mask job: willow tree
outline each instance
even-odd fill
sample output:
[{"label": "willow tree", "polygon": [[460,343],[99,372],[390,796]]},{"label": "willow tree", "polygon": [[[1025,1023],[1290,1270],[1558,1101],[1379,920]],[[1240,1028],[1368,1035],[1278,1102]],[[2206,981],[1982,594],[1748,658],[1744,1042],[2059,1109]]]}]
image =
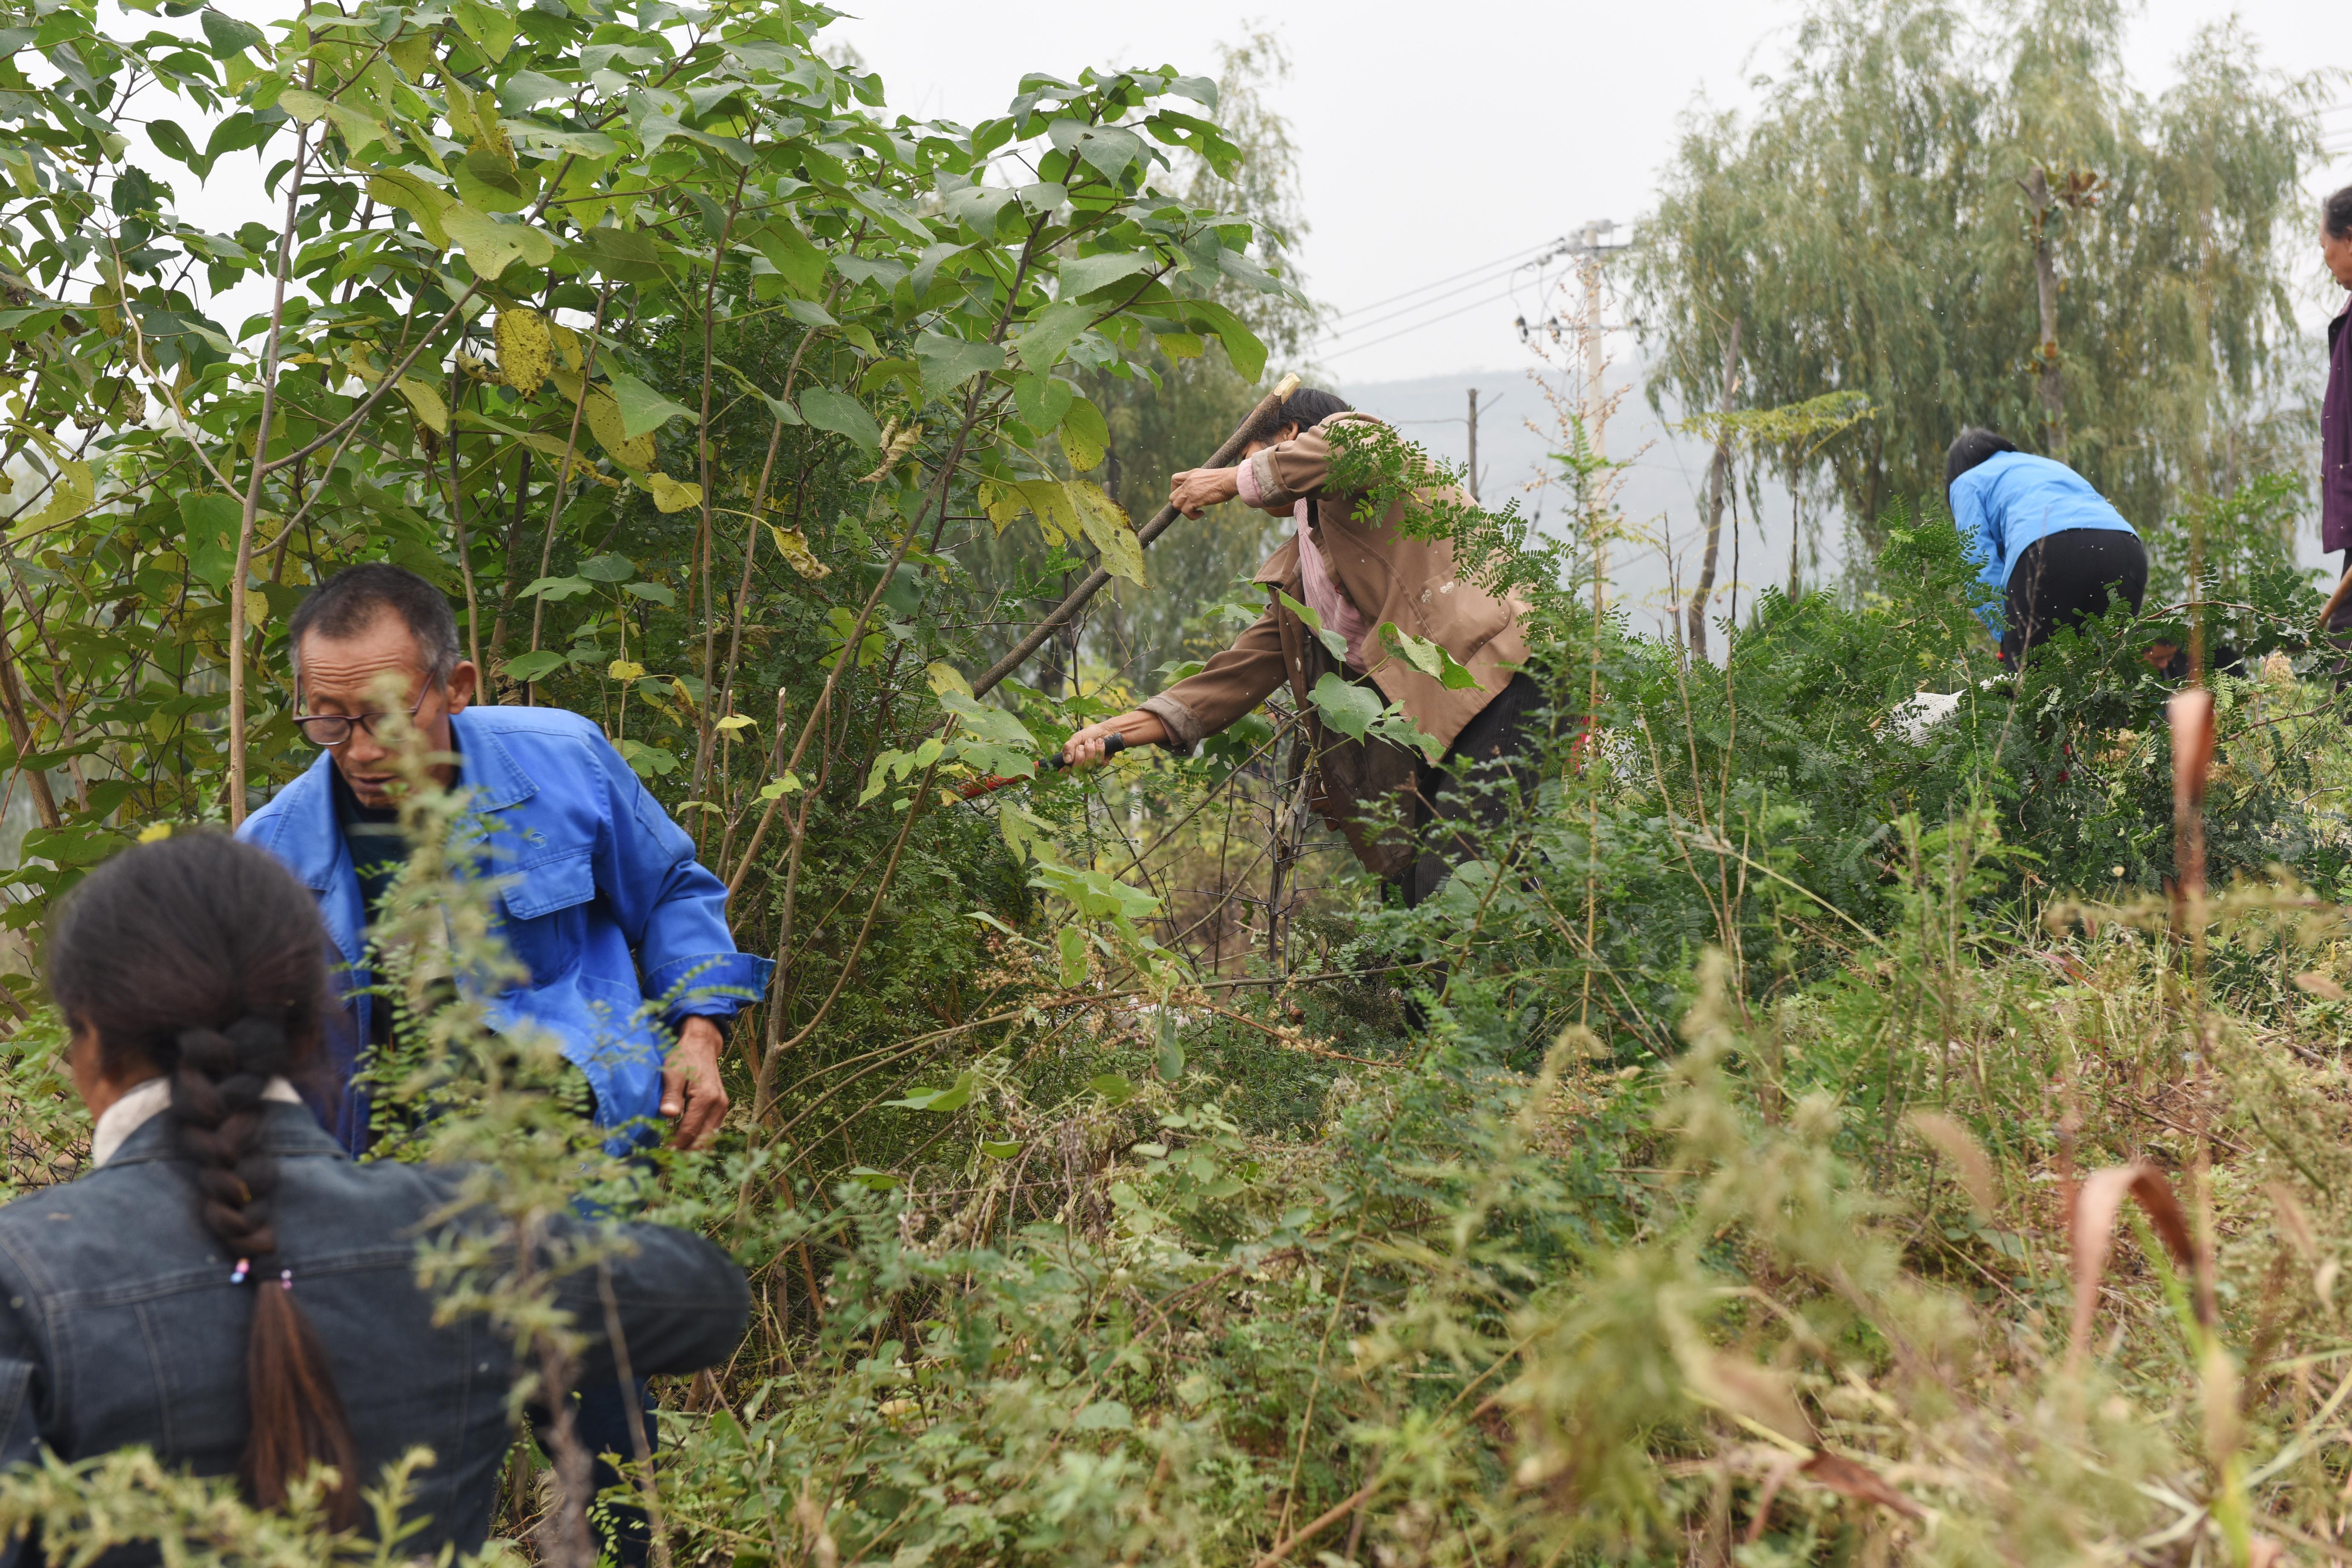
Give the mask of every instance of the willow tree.
[{"label": "willow tree", "polygon": [[1830,0],[1812,10],[1753,117],[1712,113],[1693,117],[1632,260],[1654,404],[1710,408],[1723,396],[1722,353],[1735,320],[1746,321],[1737,386],[1744,406],[1779,407],[1835,392],[1863,392],[1881,414],[1853,437],[1822,449],[1807,477],[1833,486],[1866,543],[1888,503],[1941,492],[1944,446],[1962,424],[1988,424],[2034,449],[2061,451],[2143,525],[2164,517],[2179,492],[2225,484],[2279,448],[2279,374],[2296,335],[2285,281],[2304,237],[2300,181],[2319,151],[2315,80],[2265,70],[2234,26],[2208,27],[2179,62],[2179,82],[2153,98],[2133,88],[2123,68],[2124,7],[2116,0],[2045,0],[1994,18],[1936,0]]}]

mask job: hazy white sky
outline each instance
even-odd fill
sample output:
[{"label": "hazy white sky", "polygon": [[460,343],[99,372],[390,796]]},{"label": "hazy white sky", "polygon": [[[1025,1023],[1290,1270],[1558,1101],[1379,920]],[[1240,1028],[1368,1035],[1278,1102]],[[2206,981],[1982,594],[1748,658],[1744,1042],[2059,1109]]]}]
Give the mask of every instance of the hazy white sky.
[{"label": "hazy white sky", "polygon": [[[858,15],[832,27],[883,75],[894,110],[970,121],[1002,111],[1024,70],[1069,75],[1087,65],[1162,65],[1213,75],[1219,42],[1269,29],[1288,45],[1296,72],[1277,100],[1295,126],[1311,230],[1301,255],[1309,290],[1339,310],[1344,332],[1317,355],[1340,382],[1376,382],[1477,368],[1517,370],[1527,362],[1511,321],[1543,304],[1533,272],[1511,273],[1510,263],[1593,217],[1627,222],[1651,207],[1656,174],[1672,153],[1681,116],[1703,99],[1722,107],[1747,102],[1748,77],[1778,67],[1801,7],[1786,0],[1678,0],[1672,5],[1478,0],[1433,10],[1391,0],[1217,0],[1171,6],[1105,5],[1092,0],[833,0]],[[2352,34],[2336,8],[2305,0],[2252,0],[2237,11],[2272,67],[2296,72],[2352,68]],[[2170,63],[2201,25],[2228,13],[2193,0],[2153,0],[2133,28],[2132,74],[2149,89],[2171,79]],[[1379,302],[1475,268],[1475,273],[1396,306]],[[2324,174],[2324,186],[2352,178],[2352,159]],[[2352,113],[2329,121],[2352,143]]]}]

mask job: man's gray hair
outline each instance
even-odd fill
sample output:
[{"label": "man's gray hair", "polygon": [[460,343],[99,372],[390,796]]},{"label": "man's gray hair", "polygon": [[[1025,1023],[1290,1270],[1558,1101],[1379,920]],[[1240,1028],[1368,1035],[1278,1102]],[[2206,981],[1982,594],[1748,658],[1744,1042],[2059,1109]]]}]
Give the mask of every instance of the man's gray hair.
[{"label": "man's gray hair", "polygon": [[440,590],[416,574],[386,563],[371,563],[343,569],[307,595],[295,611],[289,626],[289,647],[298,689],[300,682],[300,650],[303,637],[313,633],[336,640],[362,633],[386,611],[397,615],[415,637],[428,679],[437,684],[448,679],[461,656],[457,624],[448,601]]}]

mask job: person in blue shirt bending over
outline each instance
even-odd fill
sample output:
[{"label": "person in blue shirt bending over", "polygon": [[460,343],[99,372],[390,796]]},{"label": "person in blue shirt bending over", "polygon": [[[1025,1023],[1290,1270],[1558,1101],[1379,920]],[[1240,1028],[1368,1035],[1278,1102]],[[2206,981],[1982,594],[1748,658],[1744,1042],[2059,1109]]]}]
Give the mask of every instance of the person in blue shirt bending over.
[{"label": "person in blue shirt bending over", "polygon": [[2063,463],[2019,451],[2011,442],[1986,428],[1963,429],[1948,448],[1947,476],[1948,504],[1960,536],[1981,564],[1981,579],[1991,592],[1977,612],[1998,639],[2003,663],[2018,668],[2028,652],[2058,630],[2103,616],[2116,598],[2137,611],[2143,603],[2149,566],[2146,547],[2132,525],[2083,478]]},{"label": "person in blue shirt bending over", "polygon": [[[237,837],[272,853],[316,896],[339,968],[341,1011],[327,1019],[324,1100],[312,1110],[349,1152],[364,1153],[373,1129],[362,1066],[392,1040],[392,1008],[369,994],[368,935],[408,853],[398,823],[396,756],[376,732],[386,677],[404,693],[400,705],[428,752],[458,758],[433,769],[440,785],[463,790],[481,839],[481,870],[499,879],[498,930],[530,977],[484,1003],[493,1029],[536,1025],[552,1033],[584,1081],[595,1124],[612,1130],[614,1152],[652,1142],[666,1121],[673,1145],[691,1150],[715,1131],[730,1106],[719,1067],[730,1019],[763,994],[772,963],[738,952],[726,918],[727,889],[592,720],[558,709],[474,705],[478,669],[462,657],[449,602],[422,577],[386,563],[349,567],[310,593],[288,626],[299,728],[321,755],[243,824]],[[602,1384],[577,1394],[576,1426],[593,1453],[635,1453],[628,1390]],[[644,1520],[617,1510],[607,1542],[624,1564],[645,1561]],[[599,1489],[618,1475],[600,1463]]]}]

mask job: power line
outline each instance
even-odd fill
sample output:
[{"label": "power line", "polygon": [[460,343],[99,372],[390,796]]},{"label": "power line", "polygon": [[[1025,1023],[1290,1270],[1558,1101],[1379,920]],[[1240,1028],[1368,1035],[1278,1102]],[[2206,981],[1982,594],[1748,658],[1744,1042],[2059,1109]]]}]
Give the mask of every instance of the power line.
[{"label": "power line", "polygon": [[1339,349],[1323,356],[1327,358],[1339,357],[1404,336],[1454,318],[1462,314],[1511,299],[1517,289],[1508,288],[1500,293],[1477,300],[1440,316],[1433,317],[1383,336]]},{"label": "power line", "polygon": [[1358,334],[1448,303],[1463,296],[1507,279],[1514,279],[1508,287],[1513,291],[1521,286],[1516,281],[1517,275],[1532,268],[1541,268],[1560,253],[1559,249],[1548,249],[1502,270],[1473,269],[1484,275],[1446,293],[1323,335],[1314,341],[1319,345],[1341,342]]},{"label": "power line", "polygon": [[1324,334],[1318,341],[1324,342],[1336,342],[1428,310],[1438,308],[1475,290],[1489,287],[1498,281],[1515,277],[1521,268],[1513,268],[1505,272],[1491,274],[1437,297],[1368,320],[1348,328]]},{"label": "power line", "polygon": [[1518,263],[1536,253],[1563,243],[1559,238],[1554,238],[1511,253],[1456,273],[1386,298],[1344,310],[1333,312],[1335,319],[1355,315],[1389,305],[1499,268]]}]

